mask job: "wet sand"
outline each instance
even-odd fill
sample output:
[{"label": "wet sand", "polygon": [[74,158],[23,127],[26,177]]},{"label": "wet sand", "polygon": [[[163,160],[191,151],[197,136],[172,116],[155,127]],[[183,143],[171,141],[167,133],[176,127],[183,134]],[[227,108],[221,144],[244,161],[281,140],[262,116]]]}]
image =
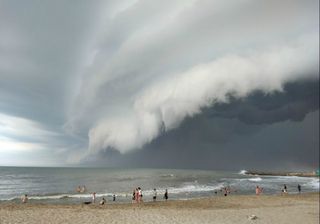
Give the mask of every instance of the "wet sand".
[{"label": "wet sand", "polygon": [[[299,195],[274,195],[270,196],[262,195],[258,196],[252,195],[231,195],[226,197],[222,196],[214,196],[209,198],[188,200],[186,201],[149,202],[141,204],[114,204],[108,200],[107,205],[60,205],[38,204],[0,204],[0,224],[17,223],[77,223],[116,223],[120,224],[125,223],[181,223],[185,224],[192,223],[233,223],[259,223],[264,224],[269,223],[308,224],[319,223],[319,193],[308,193]],[[258,219],[251,220],[247,217],[255,215]]]}]

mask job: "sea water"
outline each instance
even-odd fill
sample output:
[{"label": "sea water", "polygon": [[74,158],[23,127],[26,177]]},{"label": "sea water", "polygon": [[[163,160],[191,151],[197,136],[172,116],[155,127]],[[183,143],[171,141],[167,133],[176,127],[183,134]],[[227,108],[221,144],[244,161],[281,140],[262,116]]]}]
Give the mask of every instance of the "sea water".
[{"label": "sea water", "polygon": [[[153,189],[157,188],[158,200],[162,200],[165,189],[168,189],[170,199],[174,200],[179,199],[188,199],[223,195],[221,189],[225,187],[231,187],[231,194],[254,194],[257,185],[263,188],[264,194],[279,194],[284,184],[286,184],[289,193],[297,193],[297,185],[300,184],[303,192],[319,192],[319,178],[302,177],[270,176],[253,176],[245,175],[244,172],[191,170],[161,169],[123,169],[101,168],[50,168],[28,167],[0,167],[0,203],[11,201],[12,202],[19,202],[22,195],[27,194],[30,203],[44,203],[75,204],[87,201],[91,201],[91,193],[96,191],[96,197],[98,202],[104,196],[107,201],[111,201],[114,194],[116,197],[116,203],[124,203],[131,202],[133,189],[137,187],[141,187],[143,191],[143,201],[152,201]],[[87,190],[85,193],[78,193],[75,188],[85,186]]]}]

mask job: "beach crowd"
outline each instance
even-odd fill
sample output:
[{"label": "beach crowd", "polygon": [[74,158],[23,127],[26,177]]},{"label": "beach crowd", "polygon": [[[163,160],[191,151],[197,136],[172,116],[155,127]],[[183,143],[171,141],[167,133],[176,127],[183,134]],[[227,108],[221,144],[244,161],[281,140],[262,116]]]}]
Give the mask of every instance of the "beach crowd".
[{"label": "beach crowd", "polygon": [[[138,204],[143,202],[143,195],[141,186],[133,189],[132,196],[132,203],[138,203]],[[237,190],[233,189],[229,186],[220,189],[220,192],[225,196],[227,196],[233,192],[237,192]],[[96,192],[92,192],[91,194],[92,200],[83,202],[83,204],[95,204],[96,202]],[[75,191],[78,193],[87,193],[87,189],[85,185],[81,186],[78,186]],[[265,189],[257,185],[255,189],[255,193],[257,196],[263,193],[264,190]],[[155,187],[153,190],[152,197],[152,201],[154,202],[158,201],[157,200],[158,193]],[[284,184],[282,189],[281,190],[281,195],[288,194],[288,189],[286,184]],[[23,203],[27,203],[29,199],[27,194],[24,194],[21,198],[21,202]],[[163,195],[163,198],[166,202],[169,198],[168,189],[165,189],[165,191]],[[102,197],[102,198],[99,203],[100,205],[104,205],[107,201],[105,197]],[[298,184],[297,187],[298,193],[300,194],[302,189],[300,184]],[[112,194],[112,201],[116,202],[116,194]],[[214,191],[215,195],[217,195],[219,191]]]}]

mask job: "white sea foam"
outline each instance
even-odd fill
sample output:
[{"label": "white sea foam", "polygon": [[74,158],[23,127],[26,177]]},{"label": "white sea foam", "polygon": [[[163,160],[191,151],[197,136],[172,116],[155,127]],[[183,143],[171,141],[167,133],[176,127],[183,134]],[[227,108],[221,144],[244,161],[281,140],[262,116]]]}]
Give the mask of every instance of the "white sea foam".
[{"label": "white sea foam", "polygon": [[[68,198],[75,199],[85,199],[92,198],[92,194],[58,194],[56,195],[30,195],[28,196],[29,200],[51,200],[68,199]],[[96,196],[96,198],[105,197],[111,197],[114,195],[111,193],[97,193]],[[114,194],[118,197],[126,197],[130,194],[122,193],[116,193],[118,194]],[[20,200],[20,198],[18,197],[12,197],[8,199],[3,199],[6,200],[11,201],[16,200]]]},{"label": "white sea foam", "polygon": [[38,196],[40,195],[34,196],[29,196],[29,199],[36,200],[40,200],[57,199],[74,198],[88,198],[93,197],[89,194],[60,194],[56,195],[44,195]]},{"label": "white sea foam", "polygon": [[247,170],[240,170],[238,173],[238,174],[243,175],[247,175]]},{"label": "white sea foam", "polygon": [[[211,186],[213,185],[202,185],[190,183],[186,183],[180,187],[169,187],[167,188],[169,193],[172,194],[190,193],[197,192],[208,192],[218,190],[225,186],[222,183],[217,185]],[[144,190],[144,195],[153,195],[153,190],[146,190],[145,192]],[[164,193],[165,191],[164,187],[156,190],[159,193]]]},{"label": "white sea foam", "polygon": [[262,178],[261,177],[257,177],[255,178],[250,178],[246,180],[254,182],[258,182],[262,181]]},{"label": "white sea foam", "polygon": [[320,186],[319,178],[312,178],[309,182],[305,184],[305,185],[310,187],[314,189],[318,189],[318,191]]},{"label": "white sea foam", "polygon": [[163,174],[161,175],[159,176],[161,177],[174,177],[174,174]]}]

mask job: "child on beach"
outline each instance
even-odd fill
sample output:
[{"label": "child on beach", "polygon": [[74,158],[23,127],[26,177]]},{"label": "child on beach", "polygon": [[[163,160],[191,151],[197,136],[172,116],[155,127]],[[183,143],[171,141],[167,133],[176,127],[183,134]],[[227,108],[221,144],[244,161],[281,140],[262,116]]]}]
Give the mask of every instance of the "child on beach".
[{"label": "child on beach", "polygon": [[21,199],[22,203],[27,203],[28,199],[28,197],[26,193],[24,196],[23,195]]},{"label": "child on beach", "polygon": [[100,205],[104,205],[106,202],[105,198],[103,197],[101,201],[100,200]]}]

